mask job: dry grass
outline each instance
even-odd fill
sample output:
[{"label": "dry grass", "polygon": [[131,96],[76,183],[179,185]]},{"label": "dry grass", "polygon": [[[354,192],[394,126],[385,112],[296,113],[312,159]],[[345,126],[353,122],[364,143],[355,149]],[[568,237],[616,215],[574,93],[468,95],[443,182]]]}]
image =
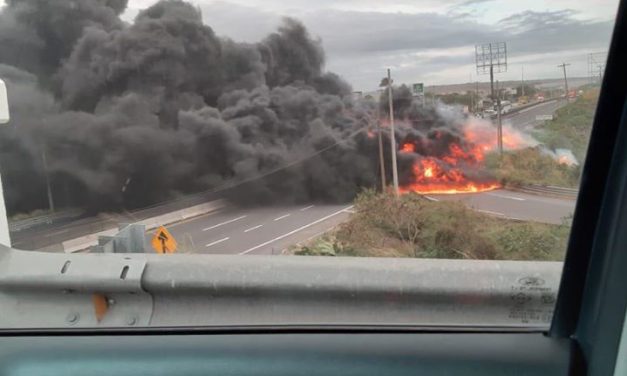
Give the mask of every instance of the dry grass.
[{"label": "dry grass", "polygon": [[370,257],[404,257],[427,258],[466,259],[534,260],[561,260],[565,252],[569,230],[569,224],[555,225],[500,219],[476,212],[457,202],[432,202],[414,194],[403,195],[399,200],[390,196],[367,191],[357,197],[355,208],[355,214],[346,222],[333,231],[309,242],[292,248],[291,253],[298,255],[355,256]]}]

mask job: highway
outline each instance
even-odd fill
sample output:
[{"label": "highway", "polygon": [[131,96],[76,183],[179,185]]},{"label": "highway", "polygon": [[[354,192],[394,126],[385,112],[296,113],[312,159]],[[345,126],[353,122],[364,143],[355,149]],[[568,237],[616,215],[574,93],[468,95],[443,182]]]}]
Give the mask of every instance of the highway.
[{"label": "highway", "polygon": [[[257,207],[242,208],[234,206],[215,212],[169,226],[168,229],[177,240],[182,252],[209,254],[279,254],[291,245],[317,236],[329,230],[347,219],[350,214],[352,208],[351,204],[337,205],[323,205],[308,204],[296,206]],[[148,233],[147,238],[153,236]]]},{"label": "highway", "polygon": [[538,123],[535,116],[553,114],[554,111],[566,104],[563,100],[544,102],[534,106],[521,110],[521,111],[509,114],[503,116],[503,122],[512,124],[515,127],[523,130],[531,128]]},{"label": "highway", "polygon": [[[348,218],[353,208],[349,203],[342,205],[313,205],[241,208],[234,206],[215,212],[169,226],[170,231],[178,241],[181,252],[208,254],[280,254],[292,244],[305,241],[328,231]],[[547,223],[559,224],[574,211],[575,201],[545,197],[503,190],[497,190],[483,193],[450,195],[431,195],[425,196],[433,201],[459,200],[478,211],[498,217],[522,220],[531,220]],[[147,234],[147,240],[153,235]]]},{"label": "highway", "polygon": [[480,212],[499,217],[513,219],[534,221],[555,224],[561,224],[564,218],[571,216],[574,212],[575,204],[575,200],[552,198],[529,194],[505,190],[496,190],[487,192],[466,194],[446,195],[428,195],[426,197],[434,201],[442,201],[453,200],[462,201],[470,207]]}]

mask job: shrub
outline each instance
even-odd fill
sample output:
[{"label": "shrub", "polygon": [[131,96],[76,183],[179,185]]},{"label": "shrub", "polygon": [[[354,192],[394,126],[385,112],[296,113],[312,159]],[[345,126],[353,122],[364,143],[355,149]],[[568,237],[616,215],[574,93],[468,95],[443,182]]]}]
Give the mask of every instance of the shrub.
[{"label": "shrub", "polygon": [[356,256],[436,258],[459,259],[557,260],[561,259],[565,249],[570,227],[568,218],[562,225],[554,225],[506,220],[488,216],[470,209],[459,202],[453,201],[432,202],[416,194],[407,194],[397,198],[388,194],[378,194],[372,191],[365,191],[357,197],[355,204],[355,212],[347,222],[341,225],[332,233],[312,241],[308,244],[299,247],[293,254],[300,255]]}]

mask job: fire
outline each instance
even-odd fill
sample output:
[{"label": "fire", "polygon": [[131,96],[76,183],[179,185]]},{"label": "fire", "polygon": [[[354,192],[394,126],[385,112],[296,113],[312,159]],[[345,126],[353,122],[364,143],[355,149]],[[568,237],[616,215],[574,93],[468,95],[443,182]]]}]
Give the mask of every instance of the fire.
[{"label": "fire", "polygon": [[429,178],[433,177],[433,169],[430,167],[429,167],[425,169],[424,174],[425,177]]},{"label": "fire", "polygon": [[415,151],[415,146],[413,143],[409,142],[402,143],[400,151],[403,152],[410,153],[414,153]]},{"label": "fire", "polygon": [[[496,129],[490,123],[470,121],[461,128],[461,138],[458,142],[452,141],[443,155],[436,157],[425,150],[425,156],[418,147],[423,148],[423,143],[437,145],[439,141],[444,139],[440,131],[435,131],[431,139],[422,139],[422,144],[409,140],[402,142],[399,149],[401,153],[415,153],[417,158],[413,159],[410,182],[405,184],[401,189],[402,192],[410,192],[438,194],[448,194],[467,193],[487,191],[500,188],[499,182],[482,171],[486,153],[496,150]],[[533,145],[533,139],[518,131],[508,126],[503,126],[503,145],[505,149],[516,149]]]},{"label": "fire", "polygon": [[438,194],[454,194],[461,193],[478,192],[496,189],[501,186],[495,181],[481,182],[474,182],[469,180],[461,170],[450,165],[444,161],[431,157],[426,157],[415,160],[412,167],[413,177],[413,181],[409,184],[402,187],[402,192],[410,192]]}]

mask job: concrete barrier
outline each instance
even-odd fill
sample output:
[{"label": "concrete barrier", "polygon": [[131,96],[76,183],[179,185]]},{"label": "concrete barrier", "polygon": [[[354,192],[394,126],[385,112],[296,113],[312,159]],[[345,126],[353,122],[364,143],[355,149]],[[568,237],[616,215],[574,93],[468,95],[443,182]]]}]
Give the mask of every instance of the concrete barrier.
[{"label": "concrete barrier", "polygon": [[[147,231],[161,226],[165,226],[212,212],[220,209],[226,206],[225,200],[215,200],[210,202],[192,206],[188,208],[177,210],[172,212],[141,220],[133,223],[145,225]],[[116,226],[112,228],[64,241],[58,246],[52,248],[59,248],[66,253],[71,253],[81,251],[98,244],[98,238],[101,236],[114,236],[119,230]]]},{"label": "concrete barrier", "polygon": [[578,189],[569,188],[563,187],[549,186],[535,185],[515,185],[511,186],[507,186],[507,188],[513,190],[525,193],[533,194],[537,195],[576,200],[578,195]]}]

